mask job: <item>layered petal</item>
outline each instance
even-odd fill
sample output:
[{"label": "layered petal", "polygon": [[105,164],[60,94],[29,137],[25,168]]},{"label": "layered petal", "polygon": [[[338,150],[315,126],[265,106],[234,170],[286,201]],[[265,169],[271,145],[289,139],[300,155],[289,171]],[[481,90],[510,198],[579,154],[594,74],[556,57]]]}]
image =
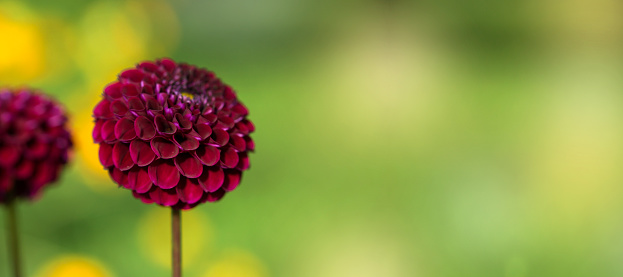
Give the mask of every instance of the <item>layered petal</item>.
[{"label": "layered petal", "polygon": [[143,141],[139,140],[134,140],[130,143],[129,152],[130,150],[130,155],[132,159],[135,164],[142,167],[148,165],[154,161],[156,157],[156,155],[149,144]]},{"label": "layered petal", "polygon": [[157,186],[163,189],[170,189],[176,186],[180,179],[180,174],[174,163],[170,160],[158,160],[149,165],[148,170],[149,176],[152,182]]},{"label": "layered petal", "polygon": [[203,190],[207,192],[214,192],[218,190],[223,185],[224,179],[224,172],[222,168],[218,167],[205,167],[201,175],[198,179],[198,181]]},{"label": "layered petal", "polygon": [[216,147],[209,145],[205,145],[197,149],[195,153],[197,157],[201,162],[202,163],[207,166],[212,166],[216,164],[219,160],[220,158],[220,149],[219,151]]},{"label": "layered petal", "polygon": [[191,178],[197,178],[202,174],[203,170],[203,166],[199,160],[195,157],[187,153],[183,153],[174,158],[175,165],[181,174],[186,177]]},{"label": "layered petal", "polygon": [[177,193],[180,200],[188,204],[193,204],[198,202],[202,198],[204,191],[199,184],[197,179],[183,178],[180,183],[176,188]]},{"label": "layered petal", "polygon": [[130,141],[136,138],[136,134],[134,126],[134,122],[126,118],[122,118],[116,123],[114,131],[116,138],[122,141]]},{"label": "layered petal", "polygon": [[113,147],[112,154],[112,158],[114,166],[121,171],[125,171],[131,169],[135,165],[130,154],[129,149],[129,145],[125,143],[121,142],[117,142]]},{"label": "layered petal", "polygon": [[151,147],[154,153],[160,158],[165,159],[169,159],[173,158],[179,154],[179,149],[177,145],[176,145],[172,142],[166,139],[162,138],[156,138],[152,140],[151,141]]},{"label": "layered petal", "polygon": [[145,193],[149,191],[152,186],[152,182],[147,169],[139,167],[133,167],[128,173],[128,183],[129,187],[128,188],[133,190],[139,193]]},{"label": "layered petal", "polygon": [[99,149],[99,159],[102,165],[106,168],[108,168],[114,165],[114,163],[112,157],[113,149],[113,145],[112,145],[105,143],[101,143]]},{"label": "layered petal", "polygon": [[152,121],[147,118],[143,116],[140,116],[135,119],[134,124],[135,132],[140,139],[145,140],[149,140],[153,138],[156,134],[156,129]]},{"label": "layered petal", "polygon": [[172,206],[178,203],[179,199],[176,189],[162,189],[157,187],[153,187],[149,192],[149,197],[156,203],[165,206]]}]

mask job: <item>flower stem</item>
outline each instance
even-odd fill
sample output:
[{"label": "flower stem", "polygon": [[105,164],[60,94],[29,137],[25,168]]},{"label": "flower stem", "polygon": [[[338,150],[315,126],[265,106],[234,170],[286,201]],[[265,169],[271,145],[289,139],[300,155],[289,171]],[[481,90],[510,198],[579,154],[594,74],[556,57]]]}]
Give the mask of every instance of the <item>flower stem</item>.
[{"label": "flower stem", "polygon": [[172,208],[172,268],[172,277],[182,277],[181,262],[181,218],[180,209]]},{"label": "flower stem", "polygon": [[7,235],[10,254],[9,256],[12,258],[12,266],[15,277],[22,277],[21,271],[20,252],[19,245],[17,228],[16,209],[16,200],[12,200],[7,203],[7,226],[8,230]]}]

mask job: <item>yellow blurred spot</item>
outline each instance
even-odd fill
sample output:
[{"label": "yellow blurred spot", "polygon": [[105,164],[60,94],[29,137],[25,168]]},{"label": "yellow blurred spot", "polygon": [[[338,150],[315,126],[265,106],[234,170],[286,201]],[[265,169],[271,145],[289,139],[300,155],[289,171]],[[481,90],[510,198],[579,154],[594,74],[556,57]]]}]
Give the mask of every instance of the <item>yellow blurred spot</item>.
[{"label": "yellow blurred spot", "polygon": [[[170,267],[171,239],[170,221],[171,221],[170,209],[160,208],[152,209],[139,221],[137,228],[137,238],[141,249],[146,256],[158,264],[164,267]],[[182,212],[182,255],[184,262],[184,266],[192,265],[206,248],[212,238],[213,233],[210,227],[209,222],[205,215],[198,211],[194,210],[190,210]]]},{"label": "yellow blurred spot", "polygon": [[88,105],[81,104],[87,108],[79,112],[75,116],[71,118],[72,126],[74,133],[75,147],[77,154],[78,160],[76,164],[81,167],[80,174],[83,178],[85,184],[96,190],[116,190],[117,186],[110,184],[110,179],[107,171],[104,169],[99,160],[99,146],[93,142],[92,135],[94,124],[92,116],[92,109],[89,107],[94,107],[99,100],[99,96],[89,101]]},{"label": "yellow blurred spot", "polygon": [[44,57],[43,40],[41,31],[35,22],[31,22],[27,20],[18,20],[11,18],[5,6],[0,6],[0,33],[3,37],[3,41],[0,45],[0,81],[6,85],[7,83],[16,85],[33,79],[42,73],[44,66]]},{"label": "yellow blurred spot", "polygon": [[102,265],[98,262],[94,260],[83,257],[75,256],[77,257],[70,256],[68,257],[63,257],[50,263],[38,276],[43,277],[112,277],[113,275]]},{"label": "yellow blurred spot", "polygon": [[252,254],[246,251],[240,250],[230,250],[224,253],[222,260],[221,259],[211,266],[205,274],[204,277],[263,277],[268,276],[266,267]]}]

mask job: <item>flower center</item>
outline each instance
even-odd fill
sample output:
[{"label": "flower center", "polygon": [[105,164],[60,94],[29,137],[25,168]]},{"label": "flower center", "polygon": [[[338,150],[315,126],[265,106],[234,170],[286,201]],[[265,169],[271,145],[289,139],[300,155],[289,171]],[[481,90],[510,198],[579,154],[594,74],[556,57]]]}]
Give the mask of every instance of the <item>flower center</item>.
[{"label": "flower center", "polygon": [[194,98],[194,94],[191,93],[187,91],[182,91],[180,94],[184,97],[190,100],[193,100]]}]

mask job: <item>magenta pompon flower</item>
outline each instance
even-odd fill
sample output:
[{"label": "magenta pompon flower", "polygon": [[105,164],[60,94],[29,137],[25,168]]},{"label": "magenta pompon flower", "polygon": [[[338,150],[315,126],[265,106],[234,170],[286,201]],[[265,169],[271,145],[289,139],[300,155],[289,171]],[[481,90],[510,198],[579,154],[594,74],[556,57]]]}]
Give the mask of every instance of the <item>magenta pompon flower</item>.
[{"label": "magenta pompon flower", "polygon": [[17,198],[33,199],[40,195],[42,188],[57,180],[61,170],[68,162],[72,144],[71,135],[66,125],[67,117],[62,107],[44,94],[34,90],[25,88],[21,89],[0,89],[0,203],[7,203]]},{"label": "magenta pompon flower", "polygon": [[237,98],[231,87],[225,84],[210,71],[183,63],[177,64],[170,59],[161,59],[154,62],[142,62],[134,68],[123,71],[116,82],[111,83],[104,89],[103,98],[94,109],[95,126],[93,132],[93,140],[99,144],[99,159],[117,184],[131,190],[134,196],[146,203],[154,203],[180,209],[189,209],[201,203],[217,201],[239,185],[243,171],[249,168],[248,153],[254,150],[254,144],[249,134],[254,131],[254,126],[247,118],[248,110]]}]

